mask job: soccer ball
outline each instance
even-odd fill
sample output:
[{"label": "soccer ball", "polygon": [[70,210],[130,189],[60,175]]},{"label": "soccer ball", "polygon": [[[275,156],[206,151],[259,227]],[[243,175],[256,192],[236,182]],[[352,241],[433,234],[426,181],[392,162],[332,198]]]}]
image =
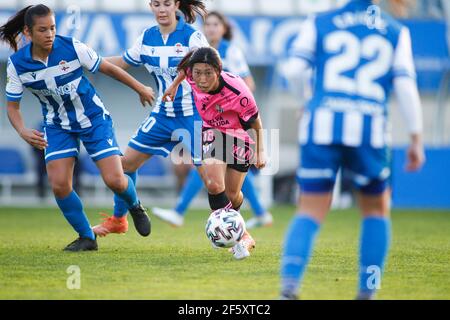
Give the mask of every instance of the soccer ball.
[{"label": "soccer ball", "polygon": [[214,247],[221,248],[228,248],[233,246],[240,241],[246,229],[244,220],[240,213],[232,209],[220,209],[211,213],[206,225],[205,231],[208,238]]}]

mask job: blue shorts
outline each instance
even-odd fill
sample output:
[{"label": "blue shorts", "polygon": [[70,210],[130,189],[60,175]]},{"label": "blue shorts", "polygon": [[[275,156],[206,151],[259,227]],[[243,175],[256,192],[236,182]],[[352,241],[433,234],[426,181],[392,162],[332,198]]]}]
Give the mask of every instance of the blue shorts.
[{"label": "blue shorts", "polygon": [[80,151],[80,139],[91,158],[95,161],[114,155],[121,155],[121,153],[115,137],[112,120],[107,114],[104,119],[102,115],[91,120],[92,126],[84,129],[69,131],[61,128],[50,126],[44,127],[45,137],[48,143],[48,146],[45,151],[45,159],[46,163],[53,160],[72,157],[77,157]]},{"label": "blue shorts", "polygon": [[135,135],[133,135],[129,142],[129,147],[143,153],[154,155],[159,155],[167,157],[172,151],[176,147],[191,153],[194,164],[199,165],[201,161],[202,150],[201,146],[202,130],[202,121],[198,113],[192,116],[168,117],[165,115],[157,113],[151,113],[149,117],[144,121],[138,129]]},{"label": "blue shorts", "polygon": [[374,148],[369,146],[353,147],[348,147],[340,145],[318,145],[309,143],[301,146],[301,155],[300,153],[301,165],[297,172],[297,179],[302,192],[319,193],[329,192],[333,189],[337,173],[340,168],[346,169],[352,178],[355,187],[365,194],[377,195],[382,193],[387,187],[390,175],[390,157],[388,148]]}]

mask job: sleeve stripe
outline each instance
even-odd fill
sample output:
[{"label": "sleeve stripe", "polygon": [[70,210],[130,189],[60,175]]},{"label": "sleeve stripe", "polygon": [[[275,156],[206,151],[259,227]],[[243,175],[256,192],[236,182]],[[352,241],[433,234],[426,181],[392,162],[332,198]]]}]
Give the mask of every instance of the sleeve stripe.
[{"label": "sleeve stripe", "polygon": [[20,97],[23,95],[23,91],[22,93],[12,93],[6,92],[6,95],[9,97],[15,98]]},{"label": "sleeve stripe", "polygon": [[92,73],[96,73],[94,72],[98,71],[98,69],[102,60],[102,59],[100,56],[97,61],[94,65],[89,71]]},{"label": "sleeve stripe", "polygon": [[126,51],[123,56],[123,57],[127,63],[128,63],[135,66],[140,66],[142,63],[138,61],[133,59],[128,53],[128,51]]},{"label": "sleeve stripe", "polygon": [[406,70],[393,70],[393,73],[395,77],[409,77],[413,79],[417,78],[416,77],[416,75]]}]

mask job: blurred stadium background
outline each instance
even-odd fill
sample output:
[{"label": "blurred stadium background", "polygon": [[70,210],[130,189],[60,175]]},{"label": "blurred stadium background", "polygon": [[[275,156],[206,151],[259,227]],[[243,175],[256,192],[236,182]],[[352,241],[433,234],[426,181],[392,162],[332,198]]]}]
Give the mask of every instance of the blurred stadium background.
[{"label": "blurred stadium background", "polygon": [[[308,14],[326,10],[345,4],[347,0],[209,0],[206,7],[224,12],[230,19],[234,27],[235,41],[244,50],[257,84],[256,98],[260,106],[265,127],[279,130],[280,148],[278,169],[275,175],[260,175],[258,182],[262,197],[266,204],[293,202],[297,193],[295,178],[295,171],[298,163],[297,126],[301,101],[289,91],[277,68],[298,29],[299,24]],[[415,62],[423,105],[428,162],[420,173],[405,175],[403,171],[404,147],[408,140],[406,131],[393,99],[391,111],[393,152],[393,205],[398,208],[431,208],[450,209],[450,117],[450,73],[449,42],[450,0],[409,0],[411,6],[403,11],[381,3],[388,10],[394,11],[411,30]],[[73,36],[90,45],[103,56],[120,55],[137,37],[143,29],[154,24],[147,0],[42,0],[38,1],[16,0],[0,0],[0,23],[4,22],[17,10],[29,4],[43,3],[56,10],[58,34]],[[0,45],[0,103],[3,107],[0,112],[0,206],[30,206],[55,204],[50,189],[42,200],[37,191],[38,174],[36,168],[37,157],[30,147],[18,137],[7,119],[5,94],[6,60],[11,52],[4,45]],[[93,75],[92,80],[113,117],[119,142],[124,151],[130,137],[150,110],[142,109],[134,92],[102,75]],[[173,206],[176,196],[176,180],[169,160],[155,157],[141,169],[138,187],[143,201],[147,205]],[[112,195],[104,186],[94,166],[84,153],[80,160],[81,194],[87,205],[112,206]],[[42,118],[40,107],[28,92],[24,96],[22,110],[28,126],[37,127]],[[130,70],[142,82],[152,84],[151,79],[144,68]],[[197,207],[207,206],[204,194],[193,203]],[[345,206],[350,204],[342,197],[337,200],[336,206]],[[199,29],[202,22],[197,21]]]}]

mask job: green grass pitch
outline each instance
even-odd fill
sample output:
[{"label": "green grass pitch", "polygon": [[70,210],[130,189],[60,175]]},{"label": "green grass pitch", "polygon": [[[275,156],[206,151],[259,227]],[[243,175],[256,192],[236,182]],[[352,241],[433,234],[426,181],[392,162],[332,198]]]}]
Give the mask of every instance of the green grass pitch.
[{"label": "green grass pitch", "polygon": [[[113,235],[99,239],[99,252],[67,253],[60,250],[75,238],[75,234],[57,209],[36,208],[32,209],[0,208],[0,299],[277,299],[279,287],[279,269],[282,243],[285,231],[294,211],[293,207],[274,207],[272,211],[276,220],[272,227],[259,229],[252,232],[258,244],[251,257],[242,261],[235,261],[227,250],[213,250],[204,233],[207,210],[189,211],[184,228],[175,229],[152,217],[153,229],[151,237],[143,238],[136,233],[130,218],[130,227],[127,235]],[[381,288],[378,299],[450,299],[450,212],[393,211],[393,240]],[[332,212],[328,217],[319,235],[315,251],[304,280],[301,299],[354,299],[357,283],[357,255],[360,220],[356,210]],[[81,274],[81,288],[72,290],[67,289],[67,268],[72,265],[79,266]],[[91,224],[96,224],[100,221],[96,209],[87,209]],[[251,213],[246,211],[244,215],[247,219]]]}]

